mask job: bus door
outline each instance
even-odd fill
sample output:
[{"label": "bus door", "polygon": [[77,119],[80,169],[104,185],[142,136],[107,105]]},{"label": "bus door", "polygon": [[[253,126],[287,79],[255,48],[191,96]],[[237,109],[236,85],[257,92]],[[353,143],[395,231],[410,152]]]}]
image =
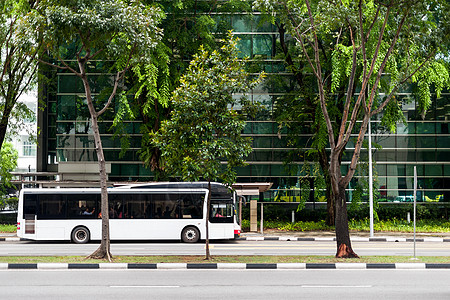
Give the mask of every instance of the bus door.
[{"label": "bus door", "polygon": [[25,194],[24,197],[23,215],[24,221],[24,233],[29,236],[28,237],[32,238],[36,235],[37,203],[37,195],[31,194]]},{"label": "bus door", "polygon": [[230,201],[215,201],[211,203],[210,228],[210,232],[211,238],[217,238],[215,239],[226,238],[231,238],[235,235],[233,230],[234,214],[233,203],[230,199]]}]

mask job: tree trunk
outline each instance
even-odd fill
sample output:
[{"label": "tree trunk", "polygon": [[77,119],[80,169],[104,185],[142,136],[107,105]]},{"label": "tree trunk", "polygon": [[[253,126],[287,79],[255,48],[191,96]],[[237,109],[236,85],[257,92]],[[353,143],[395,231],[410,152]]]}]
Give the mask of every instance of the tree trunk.
[{"label": "tree trunk", "polygon": [[[2,146],[6,135],[6,131],[8,123],[9,115],[8,118],[4,115],[0,123],[0,150]],[[3,119],[7,120],[4,123]]]},{"label": "tree trunk", "polygon": [[102,144],[98,124],[98,115],[93,103],[90,86],[87,77],[85,70],[85,61],[79,61],[79,65],[81,73],[81,77],[84,87],[88,106],[91,117],[91,122],[99,167],[101,194],[102,239],[99,248],[87,258],[100,259],[106,259],[111,262],[112,260],[112,256],[110,252],[109,216],[109,209],[107,187],[107,181],[106,166]]},{"label": "tree trunk", "polygon": [[348,223],[348,219],[346,202],[345,193],[345,186],[339,185],[339,190],[337,194],[333,195],[334,197],[336,207],[336,211],[335,226],[337,247],[336,258],[359,258],[359,256],[352,250],[349,232]]},{"label": "tree trunk", "polygon": [[[91,120],[92,124],[92,128],[94,133],[94,139],[96,146],[97,157],[99,165],[100,180],[101,192],[101,202],[102,232],[102,236],[101,243],[98,249],[93,253],[88,258],[103,259],[108,259],[111,263],[112,259],[112,256],[110,252],[110,245],[109,222],[109,205],[107,189],[107,181],[106,166],[99,130],[98,128],[97,117],[93,116]],[[92,101],[90,101],[90,102],[93,107]]]},{"label": "tree trunk", "polygon": [[206,205],[207,205],[206,224],[206,229],[205,248],[205,260],[209,260],[211,259],[209,245],[209,218],[210,214],[211,198],[211,181],[208,181],[208,196]]},{"label": "tree trunk", "polygon": [[327,211],[326,221],[326,225],[330,226],[334,226],[335,224],[335,200],[332,194],[332,190],[330,174],[329,170],[328,155],[325,149],[321,149],[318,153],[319,159],[319,163],[323,172],[325,182],[326,186]]}]

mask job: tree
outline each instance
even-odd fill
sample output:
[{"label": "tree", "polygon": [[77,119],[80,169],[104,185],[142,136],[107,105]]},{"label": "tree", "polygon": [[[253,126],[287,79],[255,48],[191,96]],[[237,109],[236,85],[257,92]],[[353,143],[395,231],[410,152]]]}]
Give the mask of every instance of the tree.
[{"label": "tree", "polygon": [[12,178],[11,172],[17,167],[18,153],[11,143],[4,143],[0,150],[0,208],[4,208],[7,206],[17,206],[17,198],[11,199],[8,193],[8,189],[15,187],[9,182]]},{"label": "tree", "polygon": [[[382,113],[382,120],[395,129],[395,123],[401,119],[402,115],[396,95],[403,85],[418,80],[422,74],[434,73],[440,76],[426,76],[425,83],[418,83],[422,88],[422,95],[416,99],[424,112],[430,105],[430,89],[433,85],[438,98],[444,86],[448,85],[448,72],[443,63],[439,63],[438,54],[443,53],[444,57],[448,57],[448,41],[449,29],[447,1],[378,1],[306,1],[280,1],[273,5],[263,1],[256,1],[264,10],[281,12],[278,16],[288,27],[288,31],[294,39],[316,81],[319,106],[323,115],[330,150],[328,166],[330,175],[332,196],[336,206],[336,215],[335,219],[337,250],[336,257],[358,257],[351,247],[348,224],[345,190],[355,173],[368,124],[372,117]],[[353,133],[357,136],[350,164],[346,172],[341,170],[342,156]],[[326,66],[324,62],[324,47],[332,47],[331,76],[326,76]],[[335,130],[330,115],[330,110],[341,105],[340,120]],[[337,97],[339,89],[346,91],[341,97]],[[331,84],[330,93],[327,93],[327,84]]]},{"label": "tree", "polygon": [[39,47],[32,48],[32,40],[25,36],[18,35],[18,27],[20,18],[30,11],[34,5],[34,1],[1,0],[0,3],[0,149],[5,141],[8,128],[10,134],[14,135],[19,130],[24,128],[24,120],[29,120],[34,118],[34,112],[30,110],[27,106],[19,101],[19,98],[32,87],[33,80],[37,67],[36,57]]},{"label": "tree", "polygon": [[[99,168],[101,195],[102,228],[102,238],[100,247],[89,257],[94,258],[106,258],[111,261],[109,234],[108,200],[105,161],[98,124],[99,118],[109,107],[113,101],[119,88],[126,89],[122,82],[125,72],[133,65],[144,62],[151,58],[151,51],[159,41],[162,33],[157,25],[163,15],[159,9],[150,6],[146,7],[138,2],[131,2],[119,0],[41,0],[36,7],[24,20],[24,27],[28,33],[37,31],[35,39],[43,44],[44,48],[53,60],[38,59],[42,63],[75,74],[82,82],[91,119],[91,127],[93,132]],[[87,67],[97,60],[114,62],[112,70],[116,73],[109,80],[109,91],[100,94],[96,100],[92,93],[92,84]],[[126,105],[126,98],[119,96],[119,101],[122,105]],[[75,58],[77,62],[73,63],[67,60]],[[106,99],[100,97],[107,94]]]},{"label": "tree", "polygon": [[237,58],[236,41],[230,34],[229,38],[220,49],[209,52],[202,47],[192,60],[187,71],[180,79],[180,85],[174,92],[172,98],[173,109],[170,119],[163,122],[159,131],[153,134],[153,142],[161,151],[162,164],[168,174],[179,177],[183,180],[194,181],[201,179],[208,181],[209,193],[207,204],[206,237],[206,259],[210,259],[209,246],[209,222],[211,189],[210,182],[219,181],[229,185],[235,181],[236,173],[234,167],[244,165],[246,156],[251,152],[251,139],[240,136],[245,124],[245,116],[236,112],[236,106],[240,105],[244,108],[252,105],[246,97],[234,98],[233,93],[245,94],[260,81],[260,77],[250,81],[248,74],[244,68],[244,63]]},{"label": "tree", "polygon": [[[160,25],[164,30],[164,36],[154,53],[155,59],[152,66],[143,66],[138,69],[134,69],[136,87],[135,100],[130,107],[138,118],[142,119],[141,131],[143,135],[140,153],[140,158],[154,173],[156,179],[165,179],[167,175],[160,166],[160,150],[152,145],[151,133],[159,130],[162,121],[169,118],[171,109],[170,101],[170,95],[179,85],[180,78],[186,71],[194,54],[198,52],[201,45],[208,51],[221,48],[219,40],[226,37],[227,31],[231,30],[230,13],[248,11],[250,7],[249,2],[242,0],[233,0],[225,1],[207,0],[203,1],[193,0],[146,0],[146,3],[153,3],[159,5],[163,11],[170,13],[170,17],[165,18]],[[154,70],[158,70],[157,75]]]}]

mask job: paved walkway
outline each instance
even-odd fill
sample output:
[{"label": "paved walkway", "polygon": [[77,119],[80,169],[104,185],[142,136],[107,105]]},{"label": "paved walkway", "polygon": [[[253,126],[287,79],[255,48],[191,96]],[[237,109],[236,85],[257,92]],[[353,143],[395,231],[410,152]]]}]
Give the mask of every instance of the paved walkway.
[{"label": "paved walkway", "polygon": [[[250,237],[287,237],[310,238],[335,238],[335,231],[284,231],[273,229],[268,229],[263,232],[263,235],[259,232],[243,232],[240,236],[245,238]],[[374,232],[374,238],[380,238],[393,237],[401,238],[410,239],[414,237],[414,233],[398,232]],[[450,232],[445,232],[441,233],[416,233],[416,238],[439,238],[450,239]],[[351,231],[350,234],[351,238],[370,238],[370,233],[368,232]]]},{"label": "paved walkway", "polygon": [[[241,234],[241,239],[251,241],[275,240],[286,241],[335,241],[335,231],[307,231],[303,232],[299,231],[282,231],[274,229],[265,230],[262,234],[259,232],[245,232]],[[375,232],[373,237],[370,237],[370,232],[358,232],[350,232],[350,237],[352,241],[365,242],[414,242],[414,233],[396,232]],[[415,238],[416,242],[450,242],[450,233],[416,233]]]}]

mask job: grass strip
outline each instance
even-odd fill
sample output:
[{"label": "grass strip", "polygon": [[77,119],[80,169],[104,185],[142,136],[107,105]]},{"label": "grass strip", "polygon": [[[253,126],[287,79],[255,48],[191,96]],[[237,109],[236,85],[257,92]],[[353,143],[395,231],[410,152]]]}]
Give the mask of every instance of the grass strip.
[{"label": "grass strip", "polygon": [[[215,256],[210,260],[205,260],[203,256],[177,256],[113,256],[113,263],[143,264],[160,263],[189,263],[193,264],[204,263],[237,263],[260,264],[291,263],[388,263],[450,263],[450,257],[440,256],[421,256],[414,260],[409,256],[368,256],[357,259],[337,259],[332,256],[242,256],[238,255],[232,256]],[[0,263],[97,263],[104,263],[108,261],[102,260],[87,259],[82,256],[4,256],[0,258]]]}]

